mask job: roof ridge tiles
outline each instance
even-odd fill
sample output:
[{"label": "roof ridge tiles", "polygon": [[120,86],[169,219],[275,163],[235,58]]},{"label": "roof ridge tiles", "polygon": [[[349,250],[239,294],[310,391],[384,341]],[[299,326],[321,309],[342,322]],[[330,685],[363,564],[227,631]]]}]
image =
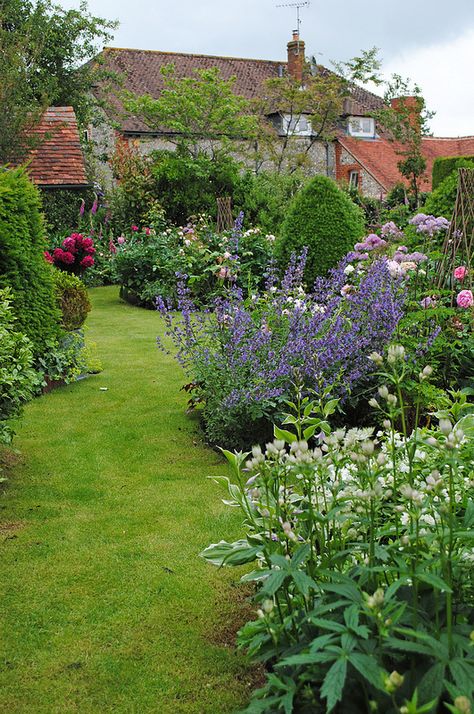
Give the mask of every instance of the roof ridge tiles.
[{"label": "roof ridge tiles", "polygon": [[147,49],[133,48],[111,47],[107,46],[103,48],[103,52],[113,52],[117,51],[122,52],[138,52],[177,56],[198,57],[213,59],[221,59],[238,61],[267,63],[278,65],[286,65],[288,60],[276,60],[242,57],[238,57],[226,55],[219,55],[202,53],[186,52],[168,51]]}]

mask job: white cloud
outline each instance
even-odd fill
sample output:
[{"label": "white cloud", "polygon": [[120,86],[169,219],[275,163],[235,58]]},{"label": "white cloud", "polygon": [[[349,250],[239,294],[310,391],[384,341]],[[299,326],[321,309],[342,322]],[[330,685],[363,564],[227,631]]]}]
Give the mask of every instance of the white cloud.
[{"label": "white cloud", "polygon": [[474,135],[474,83],[472,79],[472,70],[474,66],[474,28],[472,27],[453,40],[410,51],[406,51],[393,58],[384,68],[384,74],[396,73],[410,78],[420,86],[428,108],[437,111],[430,124],[435,136],[453,136]]}]

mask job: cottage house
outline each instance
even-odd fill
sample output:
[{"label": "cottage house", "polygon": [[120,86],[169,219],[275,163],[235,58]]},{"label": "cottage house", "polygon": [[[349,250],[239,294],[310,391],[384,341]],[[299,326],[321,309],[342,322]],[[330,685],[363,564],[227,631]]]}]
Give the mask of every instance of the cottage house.
[{"label": "cottage house", "polygon": [[[176,78],[190,76],[196,70],[217,68],[224,79],[235,77],[234,91],[249,100],[263,97],[265,80],[289,75],[302,83],[305,58],[305,44],[296,31],[287,46],[287,58],[286,62],[133,49],[104,48],[101,59],[106,69],[122,76],[121,89],[105,94],[102,87],[96,87],[97,96],[106,100],[106,121],[97,127],[90,127],[89,133],[106,174],[111,178],[106,160],[112,155],[117,140],[135,143],[144,154],[154,150],[172,148],[172,133],[164,129],[158,132],[150,130],[139,117],[126,112],[121,101],[121,92],[125,90],[136,95],[148,94],[156,99],[165,85],[161,71],[166,65],[174,64]],[[267,116],[282,136],[290,131],[307,155],[310,173],[327,175],[336,180],[348,182],[366,195],[381,198],[397,183],[404,180],[397,167],[400,157],[400,147],[378,131],[373,113],[385,106],[381,98],[361,87],[353,86],[350,97],[346,99],[338,125],[336,138],[331,141],[314,140],[311,124],[304,113],[296,118],[278,108]],[[474,153],[474,137],[454,139],[440,139],[428,137],[423,140],[423,149],[428,163],[427,174],[421,190],[429,190],[431,186],[431,169],[434,159],[439,156],[457,156]],[[272,168],[267,162],[263,167]]]}]

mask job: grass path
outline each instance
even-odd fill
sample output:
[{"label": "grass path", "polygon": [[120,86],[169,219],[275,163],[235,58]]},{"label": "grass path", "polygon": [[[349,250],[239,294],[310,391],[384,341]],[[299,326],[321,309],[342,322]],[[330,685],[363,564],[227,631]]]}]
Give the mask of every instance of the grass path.
[{"label": "grass path", "polygon": [[91,290],[94,308],[88,320],[88,339],[95,342],[104,372],[44,396],[28,405],[15,444],[23,456],[0,493],[0,711],[12,713],[104,713],[233,712],[246,701],[251,676],[242,657],[218,640],[228,616],[235,617],[235,572],[217,571],[196,556],[212,540],[238,535],[239,521],[221,504],[219,487],[205,477],[225,473],[226,468],[218,456],[201,443],[195,425],[184,413],[183,376],[171,357],[164,356],[155,348],[155,335],[162,329],[158,314],[133,308],[118,301],[116,287]]}]

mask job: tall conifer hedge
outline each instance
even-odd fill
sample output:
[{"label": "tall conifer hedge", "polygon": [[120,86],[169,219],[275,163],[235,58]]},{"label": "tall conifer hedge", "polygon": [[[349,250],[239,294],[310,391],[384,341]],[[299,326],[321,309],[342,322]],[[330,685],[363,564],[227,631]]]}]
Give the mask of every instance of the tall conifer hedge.
[{"label": "tall conifer hedge", "polygon": [[44,258],[44,252],[46,248],[44,228],[39,192],[30,181],[24,169],[10,169],[5,167],[0,169],[0,288],[11,287],[13,295],[13,304],[17,320],[16,325],[18,330],[28,336],[32,343],[36,356],[44,353],[47,341],[60,335],[60,314],[56,304],[51,270]]}]

